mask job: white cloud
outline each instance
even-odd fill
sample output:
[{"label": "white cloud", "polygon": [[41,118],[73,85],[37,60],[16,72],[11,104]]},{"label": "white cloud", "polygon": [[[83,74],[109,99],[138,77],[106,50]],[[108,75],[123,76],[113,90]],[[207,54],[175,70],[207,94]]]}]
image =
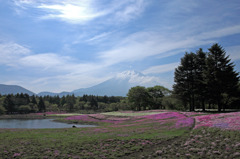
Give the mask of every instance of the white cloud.
[{"label": "white cloud", "polygon": [[[130,1],[128,0],[127,3],[128,4],[124,6],[126,7],[121,8],[121,10],[118,10],[115,14],[116,17],[114,18],[119,19],[117,20],[121,22],[124,21],[128,21],[136,17],[141,14],[144,10],[147,4],[146,1],[142,0],[134,0]],[[117,5],[116,3],[115,5]]]},{"label": "white cloud", "polygon": [[183,32],[175,35],[175,33],[169,33],[167,34],[163,32],[139,32],[129,35],[120,41],[111,49],[98,53],[98,57],[107,65],[112,65],[123,62],[128,62],[139,61],[144,59],[148,57],[155,56],[157,55],[157,58],[162,58],[166,57],[171,56],[189,49],[208,44],[212,44],[218,41],[214,39],[240,33],[240,25],[236,25],[234,26],[221,28],[213,31],[209,30],[199,35],[188,35]]},{"label": "white cloud", "polygon": [[230,26],[214,30],[210,32],[209,31],[201,34],[197,36],[196,37],[203,40],[206,39],[211,39],[216,38],[223,37],[236,34],[240,33],[240,25],[232,25],[234,26]]},{"label": "white cloud", "polygon": [[88,73],[74,74],[70,74],[51,76],[47,76],[39,78],[36,78],[30,81],[27,88],[33,88],[30,90],[34,90],[37,93],[48,90],[49,91],[58,93],[64,91],[72,91],[81,88],[86,88],[100,83],[110,78],[109,76],[101,76],[103,77],[96,76],[91,72]]},{"label": "white cloud", "polygon": [[143,73],[146,74],[157,74],[166,72],[173,71],[179,64],[179,62],[175,62],[177,63],[164,64],[164,65],[153,66],[149,68],[144,70]]},{"label": "white cloud", "polygon": [[26,47],[25,47],[13,42],[3,42],[1,43],[0,44],[0,64],[5,64],[9,66],[15,66],[18,60],[23,56],[29,55],[31,51]]},{"label": "white cloud", "polygon": [[50,4],[41,4],[38,8],[45,10],[45,11],[50,13],[44,16],[43,17],[43,18],[50,19],[58,18],[71,23],[84,23],[88,21],[92,20],[98,17],[102,16],[106,14],[104,11],[95,11],[93,7],[91,6],[93,2],[90,0],[84,0],[80,2],[67,2],[60,4],[48,5]]},{"label": "white cloud", "polygon": [[[85,24],[90,21],[95,20],[93,19],[104,17],[104,20],[118,22],[125,22],[135,18],[136,17],[141,14],[144,9],[146,5],[145,0],[131,0],[113,1],[108,3],[104,3],[100,1],[96,0],[83,0],[79,1],[71,0],[64,0],[60,1],[54,0],[50,2],[46,0],[41,1],[37,0],[36,1],[30,0],[15,0],[14,2],[16,6],[23,9],[32,8],[36,8],[41,10],[45,12],[39,17],[42,19],[59,19],[68,23],[79,24]],[[16,12],[19,12],[18,8]]]},{"label": "white cloud", "polygon": [[35,67],[47,69],[52,69],[58,67],[59,67],[66,64],[66,63],[68,59],[69,61],[70,57],[64,56],[60,56],[56,54],[50,53],[46,53],[44,54],[36,54],[23,57],[19,59],[19,64],[20,64],[26,67]]},{"label": "white cloud", "polygon": [[230,59],[234,60],[232,61],[240,60],[240,45],[235,46],[227,47],[225,50],[228,55],[230,55]]},{"label": "white cloud", "polygon": [[198,39],[191,37],[181,37],[180,39],[177,37],[173,37],[161,36],[161,33],[155,32],[139,32],[134,34],[127,37],[112,49],[104,52],[99,53],[99,58],[103,60],[107,65],[113,65],[117,63],[124,62],[128,62],[140,60],[144,59],[144,58],[153,56],[158,55],[160,59],[159,55],[163,55],[160,57],[167,57],[172,55],[169,51],[183,50],[183,49],[195,47],[200,45],[207,44],[211,43],[212,41]]},{"label": "white cloud", "polygon": [[93,37],[87,40],[85,41],[87,42],[91,42],[89,43],[99,41],[107,37],[113,33],[114,32],[103,32],[103,33],[96,35]]}]

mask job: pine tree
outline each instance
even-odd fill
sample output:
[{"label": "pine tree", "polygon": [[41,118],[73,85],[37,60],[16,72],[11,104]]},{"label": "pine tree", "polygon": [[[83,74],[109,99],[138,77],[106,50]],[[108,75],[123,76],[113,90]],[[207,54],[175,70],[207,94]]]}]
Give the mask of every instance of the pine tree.
[{"label": "pine tree", "polygon": [[239,77],[239,73],[234,72],[234,65],[226,54],[225,50],[219,45],[218,44],[214,44],[209,50],[209,54],[206,61],[206,69],[204,73],[205,78],[205,82],[207,86],[209,100],[218,105],[218,111],[222,111],[222,108],[225,109],[225,105],[227,104],[228,100],[236,94],[238,87]]},{"label": "pine tree", "polygon": [[38,107],[40,112],[45,112],[46,110],[45,104],[42,97],[40,97],[39,100]]},{"label": "pine tree", "polygon": [[201,48],[197,51],[196,56],[196,94],[197,98],[201,104],[202,108],[202,111],[205,111],[205,107],[206,93],[206,84],[204,82],[204,72],[206,69],[206,54]]},{"label": "pine tree", "polygon": [[11,98],[12,98],[12,95],[7,95],[3,103],[3,107],[7,110],[7,113],[13,113],[15,110],[15,105]]},{"label": "pine tree", "polygon": [[173,87],[174,89],[174,93],[178,95],[182,100],[187,102],[189,105],[190,111],[194,111],[195,109],[195,101],[196,83],[196,55],[193,53],[186,53],[184,57],[181,59],[181,63],[179,67],[175,69],[175,75],[174,80],[176,84],[175,83]]},{"label": "pine tree", "polygon": [[35,97],[34,94],[31,98],[31,103],[36,104],[37,104],[37,102]]}]

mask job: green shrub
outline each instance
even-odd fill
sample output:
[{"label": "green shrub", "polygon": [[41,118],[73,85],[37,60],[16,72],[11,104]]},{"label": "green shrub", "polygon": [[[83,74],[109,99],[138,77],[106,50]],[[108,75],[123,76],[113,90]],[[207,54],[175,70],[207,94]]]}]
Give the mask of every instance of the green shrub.
[{"label": "green shrub", "polygon": [[21,107],[20,105],[18,109],[20,113],[29,113],[31,111],[31,107],[28,105],[21,105]]},{"label": "green shrub", "polygon": [[166,109],[175,110],[186,110],[186,108],[185,108],[183,103],[182,102],[182,101],[175,97],[171,96],[165,96],[164,98],[163,96],[162,104]]},{"label": "green shrub", "polygon": [[0,106],[0,115],[1,115],[6,113],[6,109],[2,106]]}]

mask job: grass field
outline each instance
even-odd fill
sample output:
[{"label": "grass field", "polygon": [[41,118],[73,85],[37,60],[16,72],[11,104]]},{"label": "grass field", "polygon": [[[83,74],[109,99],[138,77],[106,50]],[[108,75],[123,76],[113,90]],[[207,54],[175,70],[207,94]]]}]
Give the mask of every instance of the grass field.
[{"label": "grass field", "polygon": [[[90,128],[49,129],[0,129],[0,158],[160,158],[240,158],[240,133],[238,125],[226,127],[221,127],[215,122],[231,122],[231,119],[238,119],[239,113],[235,113],[216,116],[210,116],[209,120],[213,121],[204,126],[205,119],[210,115],[196,113],[189,113],[158,111],[152,112],[146,111],[144,112],[115,112],[99,114],[79,115],[73,116],[69,115],[64,120],[73,122],[98,124],[98,127]],[[226,121],[222,120],[225,116]]]}]

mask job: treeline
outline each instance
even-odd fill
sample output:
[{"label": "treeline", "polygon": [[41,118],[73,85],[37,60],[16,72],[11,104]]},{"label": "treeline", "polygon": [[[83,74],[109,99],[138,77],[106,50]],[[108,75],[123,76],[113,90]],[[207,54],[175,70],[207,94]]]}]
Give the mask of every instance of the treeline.
[{"label": "treeline", "polygon": [[123,110],[135,110],[158,109],[164,109],[166,108],[163,103],[164,97],[170,96],[171,91],[164,87],[160,86],[156,86],[147,88],[139,86],[137,86],[130,89],[127,95],[129,97],[104,96],[84,95],[81,97],[75,97],[74,94],[61,97],[57,96],[30,96],[27,94],[18,94],[14,95],[12,94],[0,96],[0,114],[34,113],[39,112],[79,112],[83,113],[92,112],[103,112]]},{"label": "treeline", "polygon": [[209,47],[209,52],[204,52],[201,48],[195,53],[186,53],[182,59],[181,58],[181,63],[175,71],[175,75],[174,79],[175,83],[173,87],[173,91],[174,97],[180,100],[185,108],[189,108],[190,111],[194,111],[196,107],[197,108],[201,108],[205,112],[206,107],[211,109],[216,108],[220,111],[227,109],[240,109],[240,92],[239,73],[234,70],[234,65],[231,60],[226,54],[225,50],[218,44],[214,44],[210,49]]},{"label": "treeline", "polygon": [[24,113],[31,113],[51,111],[54,112],[73,112],[84,111],[86,112],[91,110],[96,111],[116,111],[119,109],[125,110],[130,109],[126,101],[126,98],[122,97],[118,97],[112,96],[111,97],[105,96],[84,95],[81,97],[76,97],[73,95],[69,95],[61,97],[57,96],[30,96],[27,94],[20,94],[12,95],[14,94],[11,94],[7,95],[0,95],[0,114],[5,114],[5,113],[9,114]]}]

